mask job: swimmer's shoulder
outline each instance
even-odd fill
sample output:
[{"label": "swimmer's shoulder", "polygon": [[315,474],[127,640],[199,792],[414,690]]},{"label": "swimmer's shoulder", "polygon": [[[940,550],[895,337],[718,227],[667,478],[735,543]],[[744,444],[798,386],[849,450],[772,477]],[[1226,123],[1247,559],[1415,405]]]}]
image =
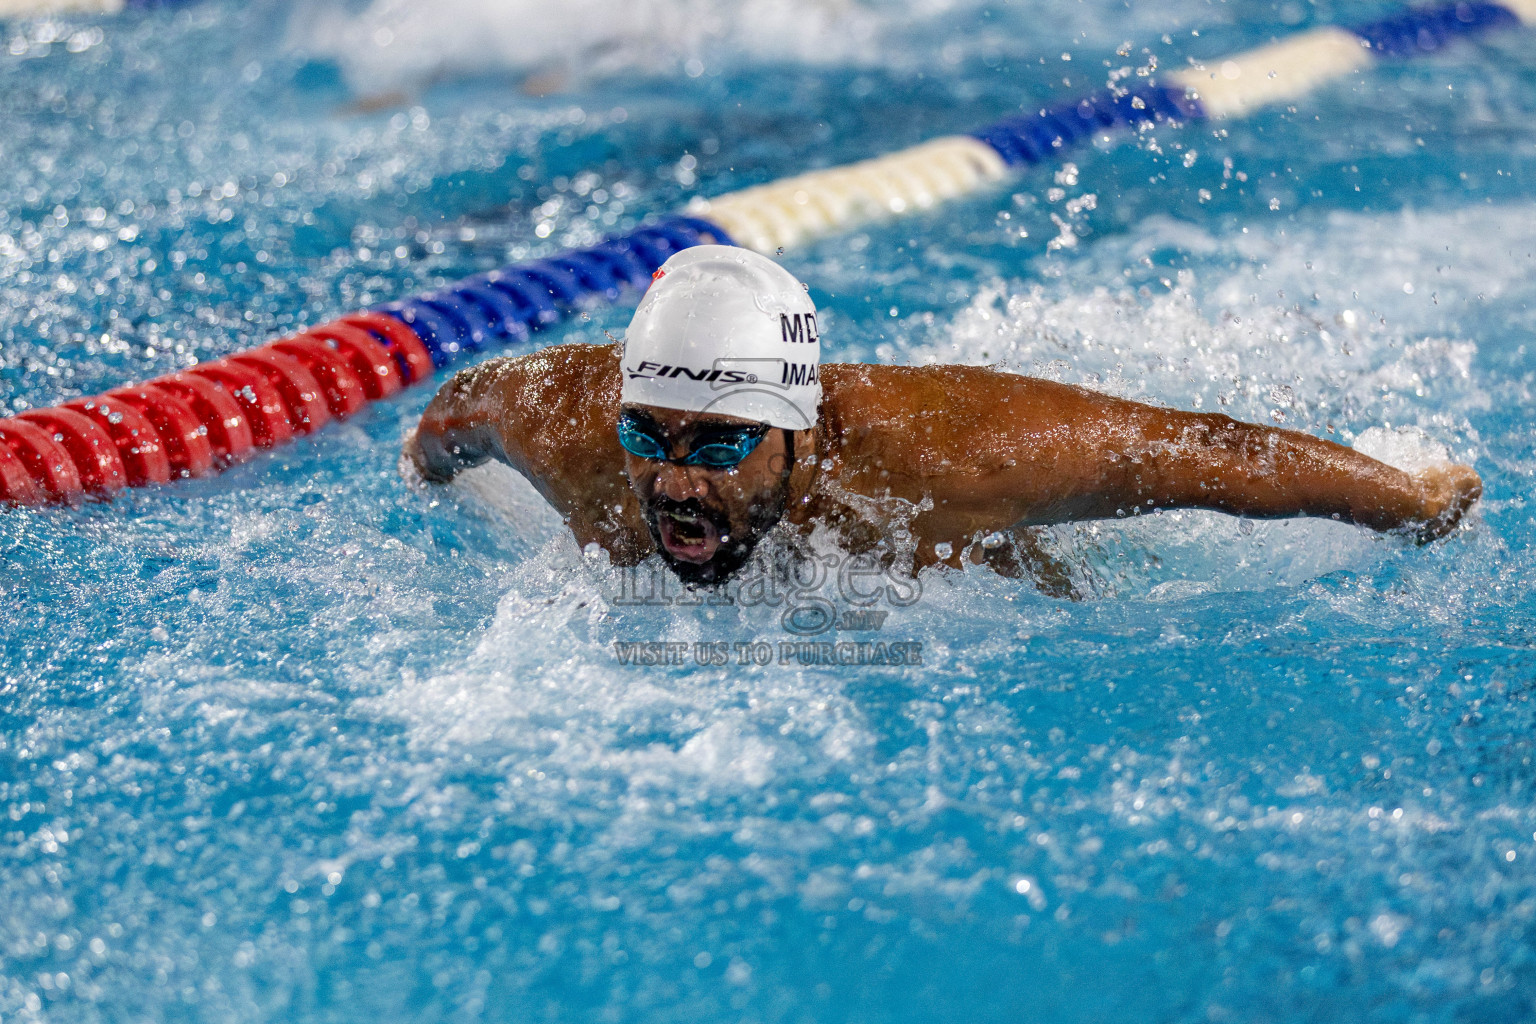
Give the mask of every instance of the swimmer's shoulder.
[{"label": "swimmer's shoulder", "polygon": [[493,393],[508,414],[524,413],[538,418],[562,413],[566,418],[589,406],[616,407],[620,384],[618,355],[615,346],[571,343],[554,346],[517,356],[505,356],[487,361],[461,375],[477,390]]},{"label": "swimmer's shoulder", "polygon": [[1013,399],[1018,395],[1065,386],[988,366],[951,364],[918,366],[896,366],[880,364],[824,364],[820,374],[827,413],[852,418],[922,415],[941,415]]},{"label": "swimmer's shoulder", "polygon": [[617,348],[612,344],[566,343],[515,356],[509,355],[490,360],[476,367],[476,371],[503,377],[510,382],[535,384],[547,381],[571,385],[596,384],[610,377],[617,384],[619,368]]},{"label": "swimmer's shoulder", "polygon": [[826,364],[821,375],[823,390],[822,419],[826,437],[835,439],[844,452],[867,458],[961,465],[967,461],[956,453],[978,453],[1012,439],[1038,439],[1071,424],[1093,423],[1103,418],[1115,400],[1087,389],[987,366],[963,365],[892,366],[875,364]]},{"label": "swimmer's shoulder", "polygon": [[437,400],[460,410],[463,416],[485,422],[495,431],[507,461],[521,472],[536,477],[546,475],[611,433],[619,402],[620,384],[618,355],[613,345],[563,344],[516,356],[501,356],[460,372],[445,385]]}]

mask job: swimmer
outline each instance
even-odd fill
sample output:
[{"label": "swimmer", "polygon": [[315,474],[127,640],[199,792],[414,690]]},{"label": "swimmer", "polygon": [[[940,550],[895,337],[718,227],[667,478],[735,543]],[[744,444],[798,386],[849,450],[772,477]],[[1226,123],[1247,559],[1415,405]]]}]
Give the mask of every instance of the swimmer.
[{"label": "swimmer", "polygon": [[[895,24],[938,19],[918,11],[898,18],[865,0],[559,0],[373,0],[365,2],[286,5],[288,47],[337,65],[354,98],[345,112],[364,113],[411,105],[432,87],[487,75],[511,81],[523,94],[538,96],[568,91],[594,79],[697,75],[701,67],[739,67],[742,62],[877,63],[883,51],[876,41]],[[46,7],[54,3],[122,5],[123,0],[0,0],[0,13],[9,5]]]},{"label": "swimmer", "polygon": [[1077,387],[972,365],[905,366],[821,363],[817,314],[804,286],[778,264],[749,250],[705,244],[676,254],[657,272],[620,345],[569,344],[490,361],[456,375],[442,387],[405,443],[403,461],[428,482],[445,483],[461,470],[494,458],[520,472],[561,515],[581,545],[599,544],[619,564],[633,564],[656,552],[688,585],[722,584],[742,567],[767,532],[782,523],[802,531],[827,523],[853,551],[877,548],[896,517],[882,520],[879,510],[907,509],[914,571],[933,564],[986,563],[1010,575],[1043,568],[1029,530],[1052,524],[1194,507],[1254,518],[1325,517],[1429,541],[1449,532],[1481,493],[1481,480],[1469,466],[1446,465],[1411,474],[1305,433],[1131,402]]}]

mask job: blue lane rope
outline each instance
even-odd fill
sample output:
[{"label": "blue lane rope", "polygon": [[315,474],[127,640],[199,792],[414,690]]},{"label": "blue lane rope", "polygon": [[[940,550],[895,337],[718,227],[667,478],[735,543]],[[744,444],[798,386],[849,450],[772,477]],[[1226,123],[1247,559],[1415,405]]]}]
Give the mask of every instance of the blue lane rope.
[{"label": "blue lane rope", "polygon": [[1520,19],[1504,6],[1485,2],[1459,2],[1438,7],[1411,10],[1349,29],[1367,43],[1374,52],[1385,57],[1403,59],[1435,52],[1458,36],[1472,37],[1491,30],[1514,28],[1520,24]]},{"label": "blue lane rope", "polygon": [[[1183,86],[1148,84],[1116,96],[1101,91],[1073,103],[1056,104],[1029,115],[1012,118],[970,134],[993,147],[1011,167],[1041,163],[1053,159],[1061,148],[1092,137],[1095,133],[1116,128],[1136,129],[1152,122],[1204,120],[1207,116],[1204,105]],[[1436,52],[1456,38],[1476,36],[1490,31],[1518,27],[1521,20],[1505,6],[1484,2],[1457,2],[1435,7],[1410,10],[1345,30],[1356,36],[1376,56],[1393,59],[1407,59]]]},{"label": "blue lane rope", "polygon": [[1196,120],[1206,116],[1198,100],[1186,97],[1184,88],[1148,84],[1118,96],[1105,92],[1098,92],[1075,102],[1054,104],[1033,114],[1010,118],[970,134],[993,148],[1011,168],[1053,160],[1061,149],[1087,139],[1098,133],[1117,128],[1135,128],[1155,121]]},{"label": "blue lane rope", "polygon": [[511,343],[527,341],[533,332],[546,328],[585,305],[618,300],[625,287],[645,288],[655,270],[676,252],[706,242],[735,245],[723,228],[693,216],[673,216],[651,223],[626,236],[610,238],[590,248],[512,265],[467,279],[436,292],[376,307],[376,311],[396,317],[414,330],[426,346],[439,370],[467,352],[478,352],[489,342]]}]

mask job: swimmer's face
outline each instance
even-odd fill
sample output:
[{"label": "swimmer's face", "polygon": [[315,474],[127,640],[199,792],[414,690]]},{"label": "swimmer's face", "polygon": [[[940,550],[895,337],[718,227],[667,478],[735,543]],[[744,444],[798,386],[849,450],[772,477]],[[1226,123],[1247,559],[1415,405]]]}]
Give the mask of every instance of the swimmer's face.
[{"label": "swimmer's face", "polygon": [[[660,554],[684,582],[706,584],[723,583],[744,564],[763,535],[783,516],[788,498],[784,474],[790,464],[784,431],[770,427],[747,456],[731,468],[679,464],[625,453],[625,469]],[[753,421],[710,413],[687,412],[644,405],[630,405],[622,410],[639,429],[663,444],[673,459],[681,459],[709,442],[741,440],[743,430],[761,427]]]}]

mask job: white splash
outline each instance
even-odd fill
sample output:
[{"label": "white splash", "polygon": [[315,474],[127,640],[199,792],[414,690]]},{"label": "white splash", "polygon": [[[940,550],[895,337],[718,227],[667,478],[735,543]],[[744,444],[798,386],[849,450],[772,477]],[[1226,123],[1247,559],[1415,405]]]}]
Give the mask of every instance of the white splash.
[{"label": "white splash", "polygon": [[1371,427],[1361,432],[1352,445],[1354,449],[1405,472],[1414,473],[1431,467],[1444,465],[1451,461],[1447,448],[1419,428],[1404,427],[1391,430],[1381,427]]}]

